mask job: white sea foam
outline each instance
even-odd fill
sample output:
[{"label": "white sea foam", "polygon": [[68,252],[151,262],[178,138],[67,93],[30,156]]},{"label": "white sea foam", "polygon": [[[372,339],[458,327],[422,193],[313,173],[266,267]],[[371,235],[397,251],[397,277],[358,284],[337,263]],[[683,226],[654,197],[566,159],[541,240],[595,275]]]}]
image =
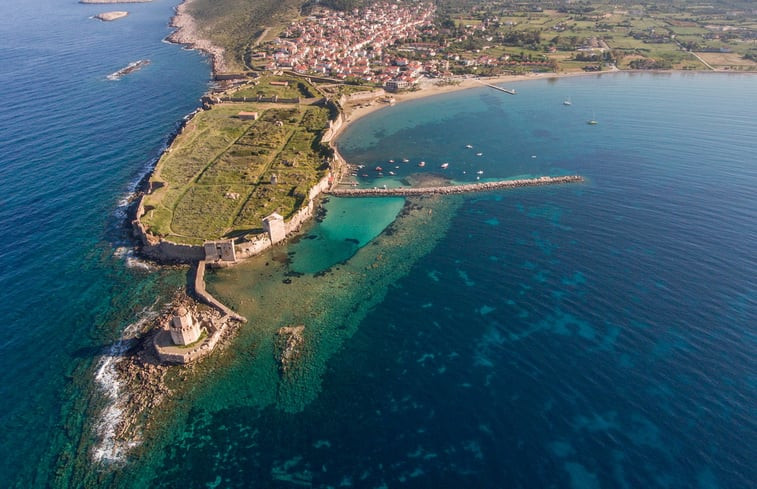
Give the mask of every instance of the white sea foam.
[{"label": "white sea foam", "polygon": [[139,319],[125,328],[120,339],[114,343],[100,360],[95,375],[95,380],[107,400],[107,404],[100,416],[97,426],[97,434],[101,441],[93,448],[92,455],[94,461],[104,463],[117,463],[124,460],[128,451],[140,443],[140,439],[122,440],[116,439],[116,429],[121,421],[128,396],[123,391],[116,367],[123,354],[131,345],[136,335],[148,321],[154,320],[158,313],[151,309],[146,309],[140,315]]},{"label": "white sea foam", "polygon": [[148,271],[153,270],[155,267],[148,262],[139,258],[135,250],[125,246],[120,246],[115,249],[114,256],[120,259],[123,259],[128,268],[137,268]]}]

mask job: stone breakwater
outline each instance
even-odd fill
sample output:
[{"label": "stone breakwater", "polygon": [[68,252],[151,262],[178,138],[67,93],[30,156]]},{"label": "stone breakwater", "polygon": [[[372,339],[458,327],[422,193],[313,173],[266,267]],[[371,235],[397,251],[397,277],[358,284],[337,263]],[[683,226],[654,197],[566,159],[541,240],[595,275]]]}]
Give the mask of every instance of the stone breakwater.
[{"label": "stone breakwater", "polygon": [[530,179],[508,180],[457,185],[426,187],[369,188],[336,188],[326,192],[332,196],[346,197],[391,196],[414,196],[434,194],[441,195],[461,194],[475,192],[481,192],[524,187],[584,182],[584,177],[577,175],[570,175],[566,176],[546,176]]}]

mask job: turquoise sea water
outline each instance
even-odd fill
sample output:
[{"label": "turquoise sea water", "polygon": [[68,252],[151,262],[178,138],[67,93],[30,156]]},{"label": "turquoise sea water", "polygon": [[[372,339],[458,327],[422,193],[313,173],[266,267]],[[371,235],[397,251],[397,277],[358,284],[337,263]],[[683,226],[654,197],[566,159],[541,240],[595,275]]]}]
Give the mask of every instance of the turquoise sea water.
[{"label": "turquoise sea water", "polygon": [[[529,175],[581,173],[586,184],[471,195],[447,215],[426,217],[451,221],[442,237],[432,225],[416,227],[411,244],[423,252],[394,253],[382,243],[403,237],[396,227],[371,240],[400,210],[402,202],[330,200],[324,221],[306,229],[301,240],[255,262],[209,276],[211,288],[243,312],[270,303],[269,315],[253,317],[211,375],[177,401],[175,417],[120,466],[95,457],[104,444],[94,433],[110,403],[105,363],[125,328],[152,311],[186,280],[182,270],[156,270],[129,256],[121,205],[182,116],[192,111],[207,85],[209,68],[199,55],[162,42],[172,5],[165,2],[129,5],[130,17],[106,25],[86,18],[102,9],[57,0],[0,7],[2,82],[8,101],[0,107],[0,230],[0,283],[4,298],[0,347],[0,487],[599,487],[746,488],[754,485],[757,438],[757,280],[757,77],[720,74],[622,74],[517,83],[515,97],[484,88],[400,104],[356,122],[338,141],[343,155],[369,169],[395,159],[397,179],[419,171],[444,174],[461,181]],[[273,367],[270,330],[301,318],[310,332],[301,377],[281,378]],[[104,76],[140,58],[151,58],[150,66],[116,83]],[[370,170],[363,179],[367,185],[379,184]]]}]

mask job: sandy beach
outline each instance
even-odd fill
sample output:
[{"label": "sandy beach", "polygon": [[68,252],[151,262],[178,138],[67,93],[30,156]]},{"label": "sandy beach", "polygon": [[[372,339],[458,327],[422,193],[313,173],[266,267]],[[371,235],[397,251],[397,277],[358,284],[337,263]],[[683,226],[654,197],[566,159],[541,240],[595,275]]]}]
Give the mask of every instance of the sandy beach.
[{"label": "sandy beach", "polygon": [[[379,110],[389,108],[399,103],[417,99],[482,87],[488,84],[496,85],[511,82],[518,82],[548,78],[557,78],[583,76],[596,76],[602,73],[574,72],[558,73],[551,72],[547,73],[532,73],[524,75],[506,75],[482,78],[455,78],[453,84],[436,85],[440,80],[428,79],[422,79],[419,83],[417,90],[394,94],[387,92],[385,96],[379,92],[372,102],[361,101],[345,106],[345,122],[334,137],[335,138],[345,130],[350,123]],[[379,100],[386,96],[391,96],[396,101],[393,105]]]}]

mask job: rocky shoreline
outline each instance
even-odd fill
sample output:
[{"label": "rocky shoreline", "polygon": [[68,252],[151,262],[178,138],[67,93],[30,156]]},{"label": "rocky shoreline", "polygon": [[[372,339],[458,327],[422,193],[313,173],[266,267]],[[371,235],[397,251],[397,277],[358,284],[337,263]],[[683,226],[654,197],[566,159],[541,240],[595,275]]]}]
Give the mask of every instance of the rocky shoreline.
[{"label": "rocky shoreline", "polygon": [[185,0],[176,9],[174,17],[171,20],[169,25],[176,30],[166,38],[169,42],[183,45],[193,49],[199,50],[209,55],[211,59],[213,74],[217,73],[227,71],[227,67],[224,58],[224,50],[206,39],[202,38],[198,31],[198,27],[193,17],[189,14],[187,10],[192,0]]},{"label": "rocky shoreline", "polygon": [[[172,316],[174,310],[182,305],[195,311],[199,318],[206,321],[220,320],[221,313],[210,307],[199,303],[184,293],[180,293],[164,308],[160,316],[150,323],[150,327],[137,336],[132,345],[115,364],[117,374],[124,387],[124,397],[119,400],[122,414],[114,429],[113,436],[114,441],[126,445],[141,439],[141,433],[149,427],[156,411],[181,391],[181,383],[169,382],[167,376],[175,376],[182,380],[187,379],[187,373],[193,369],[193,365],[180,366],[161,363],[152,343],[161,330],[160,326],[168,322]],[[230,321],[217,344],[216,350],[223,349],[237,333],[241,323],[237,321]]]}]

